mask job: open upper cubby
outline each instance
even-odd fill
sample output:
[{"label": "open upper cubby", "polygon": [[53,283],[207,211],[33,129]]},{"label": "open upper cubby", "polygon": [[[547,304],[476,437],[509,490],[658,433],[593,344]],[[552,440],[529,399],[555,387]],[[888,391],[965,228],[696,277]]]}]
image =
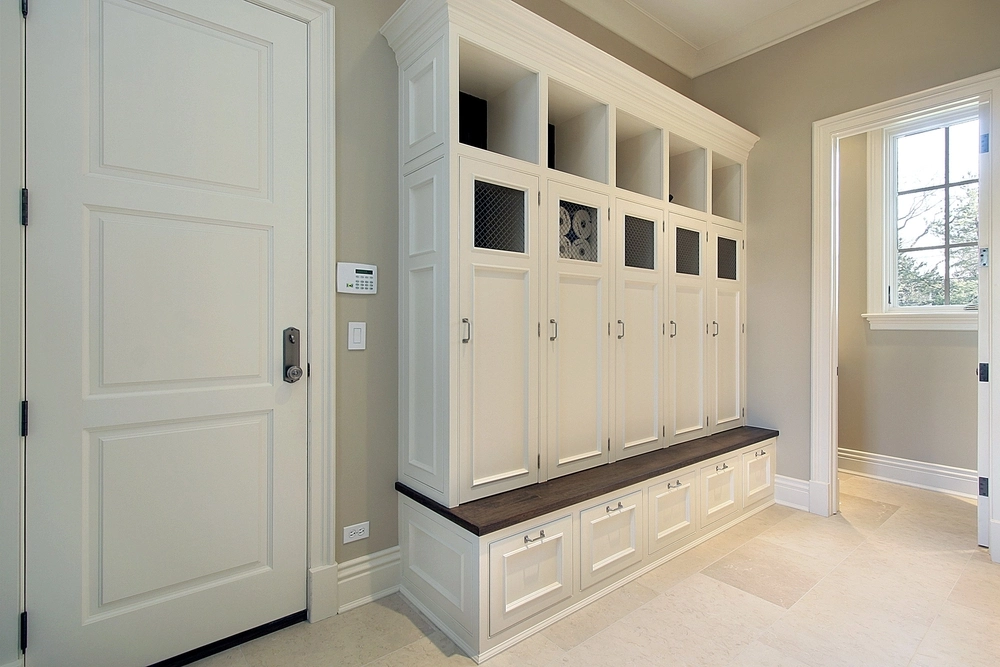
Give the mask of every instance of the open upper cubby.
[{"label": "open upper cubby", "polygon": [[669,136],[669,168],[668,191],[671,202],[700,211],[706,211],[707,203],[707,153],[706,149],[672,132]]},{"label": "open upper cubby", "polygon": [[460,142],[533,163],[538,163],[538,74],[499,55],[462,39],[459,46],[459,130]]},{"label": "open upper cubby", "polygon": [[717,153],[713,152],[712,157],[712,214],[738,222],[742,222],[742,164]]},{"label": "open upper cubby", "polygon": [[661,129],[624,111],[618,110],[616,116],[616,185],[621,188],[656,198],[662,198],[663,178],[663,133]]},{"label": "open upper cubby", "polygon": [[550,79],[548,86],[548,167],[603,183],[608,183],[608,109],[607,105],[569,86]]}]

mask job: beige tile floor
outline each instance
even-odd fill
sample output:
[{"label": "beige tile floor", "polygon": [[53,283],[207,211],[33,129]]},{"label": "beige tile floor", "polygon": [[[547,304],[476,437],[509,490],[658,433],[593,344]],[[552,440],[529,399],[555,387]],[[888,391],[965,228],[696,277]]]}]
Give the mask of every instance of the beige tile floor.
[{"label": "beige tile floor", "polygon": [[[841,515],[826,519],[776,505],[612,593],[487,662],[492,667],[657,665],[784,666],[1000,666],[1000,569],[975,542],[975,506],[972,501],[850,475],[841,475]],[[474,664],[398,594],[319,623],[298,625],[195,664],[199,667],[421,667]]]}]

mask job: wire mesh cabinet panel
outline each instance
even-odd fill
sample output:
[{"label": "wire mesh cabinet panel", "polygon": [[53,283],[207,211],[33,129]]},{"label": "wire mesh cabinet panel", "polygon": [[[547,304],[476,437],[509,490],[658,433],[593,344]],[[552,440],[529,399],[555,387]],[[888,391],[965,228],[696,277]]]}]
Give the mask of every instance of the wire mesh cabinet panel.
[{"label": "wire mesh cabinet panel", "polygon": [[668,425],[667,432],[672,444],[704,436],[710,432],[707,398],[710,389],[709,376],[706,370],[707,339],[709,335],[706,318],[708,306],[707,259],[708,231],[706,222],[671,212],[669,217],[668,268],[667,322],[665,327],[667,339],[667,405]]},{"label": "wire mesh cabinet panel", "polygon": [[619,199],[616,203],[615,227],[616,249],[615,257],[616,287],[614,334],[616,369],[614,385],[616,397],[616,425],[612,446],[616,460],[664,447],[666,431],[663,415],[663,345],[665,330],[663,314],[664,300],[664,220],[662,210]]},{"label": "wire mesh cabinet panel", "polygon": [[744,299],[744,237],[742,231],[712,223],[708,243],[711,257],[709,279],[710,341],[709,345],[710,361],[714,390],[710,407],[713,433],[742,425],[744,421],[743,399],[744,393],[743,365],[745,308]]},{"label": "wire mesh cabinet panel", "polygon": [[612,271],[609,226],[609,201],[607,196],[549,180],[544,225],[547,248],[547,303],[542,325],[546,364],[545,420],[547,477],[552,478],[608,462],[611,416],[611,348],[609,332]]},{"label": "wire mesh cabinet panel", "polygon": [[459,317],[455,323],[459,342],[459,364],[460,502],[465,502],[536,482],[538,478],[538,414],[539,296],[538,177],[506,168],[464,158],[460,159],[459,231],[460,260]]}]

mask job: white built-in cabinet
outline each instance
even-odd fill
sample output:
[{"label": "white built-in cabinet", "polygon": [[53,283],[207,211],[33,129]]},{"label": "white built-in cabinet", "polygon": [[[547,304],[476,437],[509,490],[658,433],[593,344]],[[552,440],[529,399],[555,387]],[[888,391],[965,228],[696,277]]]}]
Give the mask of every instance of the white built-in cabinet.
[{"label": "white built-in cabinet", "polygon": [[399,481],[417,492],[449,507],[745,424],[745,163],[755,136],[507,0],[408,0],[382,28],[400,65]]}]

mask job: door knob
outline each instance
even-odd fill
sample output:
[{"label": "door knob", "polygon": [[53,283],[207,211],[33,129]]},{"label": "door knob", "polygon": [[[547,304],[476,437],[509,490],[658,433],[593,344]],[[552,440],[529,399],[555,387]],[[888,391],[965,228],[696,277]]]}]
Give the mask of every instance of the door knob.
[{"label": "door knob", "polygon": [[300,364],[300,333],[298,329],[290,326],[283,331],[283,358],[284,372],[283,381],[290,383],[294,383],[301,379],[304,374]]}]

